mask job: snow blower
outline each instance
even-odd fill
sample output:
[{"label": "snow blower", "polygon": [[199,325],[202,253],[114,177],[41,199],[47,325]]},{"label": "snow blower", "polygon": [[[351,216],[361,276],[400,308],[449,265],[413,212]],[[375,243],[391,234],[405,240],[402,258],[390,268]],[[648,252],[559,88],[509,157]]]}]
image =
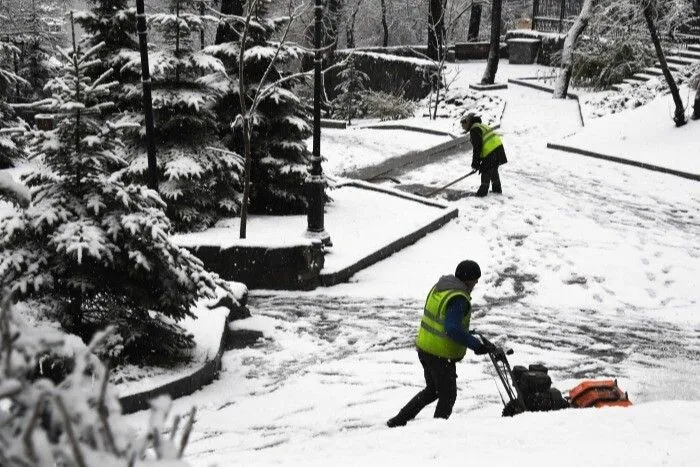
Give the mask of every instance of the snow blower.
[{"label": "snow blower", "polygon": [[552,411],[571,407],[576,408],[615,406],[626,407],[632,405],[627,394],[618,387],[616,380],[588,380],[581,383],[571,390],[566,398],[557,388],[552,387],[552,381],[548,373],[548,368],[541,364],[532,364],[527,367],[517,365],[511,368],[507,355],[513,355],[513,349],[505,351],[492,344],[483,335],[476,333],[485,344],[490,344],[496,350],[488,354],[508,398],[507,402],[498,389],[504,406],[501,416],[512,416],[525,412]]}]

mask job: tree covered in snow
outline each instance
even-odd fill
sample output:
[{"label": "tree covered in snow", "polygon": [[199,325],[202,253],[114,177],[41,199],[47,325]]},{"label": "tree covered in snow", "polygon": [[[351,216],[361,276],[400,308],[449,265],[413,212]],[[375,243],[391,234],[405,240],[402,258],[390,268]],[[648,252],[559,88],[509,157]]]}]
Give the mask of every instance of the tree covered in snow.
[{"label": "tree covered in snow", "polygon": [[[205,51],[224,60],[230,78],[227,93],[219,104],[219,114],[226,127],[228,148],[242,154],[250,153],[250,208],[251,212],[281,214],[302,213],[306,211],[307,205],[305,186],[308,175],[309,152],[304,142],[311,134],[311,127],[308,122],[309,108],[294,91],[294,86],[302,83],[304,75],[285,75],[282,69],[285,64],[299,59],[302,50],[286,41],[288,30],[297,15],[290,2],[290,16],[272,18],[266,17],[263,8],[258,8],[258,0],[247,5],[245,17],[230,15],[223,18],[237,33],[238,39],[207,47]],[[250,143],[250,151],[246,151],[246,140]]]},{"label": "tree covered in snow", "polygon": [[358,69],[354,55],[350,55],[345,66],[339,73],[340,82],[334,89],[340,93],[334,100],[333,105],[335,109],[334,114],[347,118],[349,125],[352,119],[361,115],[361,107],[363,96],[363,92],[366,91],[369,78],[367,74]]},{"label": "tree covered in snow", "polygon": [[13,44],[18,47],[19,52],[12,58],[16,68],[16,73],[25,80],[17,84],[14,100],[26,102],[32,101],[44,96],[43,87],[56,72],[55,53],[55,46],[63,41],[63,15],[67,0],[16,0],[9,2],[0,2],[0,29]]},{"label": "tree covered in snow", "polygon": [[[177,422],[172,428],[169,436],[164,436],[165,424],[169,409],[169,401],[163,398],[152,402],[151,424],[143,434],[137,435],[120,414],[119,402],[108,382],[109,370],[94,356],[105,352],[114,336],[113,328],[97,333],[87,348],[80,340],[46,324],[30,323],[18,313],[14,313],[7,297],[0,305],[0,466],[44,466],[67,465],[77,466],[114,465],[153,465],[186,466],[181,458],[191,430],[194,411],[179,434]],[[71,369],[57,382],[47,378],[43,370],[47,355],[61,355]]]},{"label": "tree covered in snow", "polygon": [[[160,193],[168,205],[167,212],[177,231],[201,230],[211,226],[220,218],[237,214],[240,207],[240,174],[242,167],[240,156],[225,150],[220,140],[214,106],[227,84],[224,66],[220,60],[195,48],[193,35],[204,27],[205,18],[196,11],[199,2],[192,0],[170,0],[171,13],[156,13],[149,17],[149,24],[162,34],[166,44],[149,53],[153,91],[152,91]],[[136,137],[135,155],[132,159],[128,172],[131,179],[145,182],[148,171],[144,124]],[[128,60],[124,67],[139,73],[141,64],[139,53],[134,51],[121,53]],[[125,83],[124,87],[127,98],[141,98],[141,83]],[[136,118],[143,119],[139,113]]]},{"label": "tree covered in snow", "polygon": [[204,270],[201,262],[185,250],[179,249],[170,242],[171,224],[164,212],[165,205],[157,193],[142,185],[126,183],[119,178],[128,164],[122,157],[124,149],[119,134],[129,125],[123,121],[106,121],[101,114],[114,105],[104,99],[115,82],[107,82],[110,70],[94,81],[87,76],[87,69],[98,64],[99,45],[85,53],[60,49],[63,60],[62,74],[47,85],[53,96],[42,103],[47,110],[62,117],[52,131],[33,130],[29,138],[28,151],[38,165],[23,179],[33,192],[29,208],[5,217],[0,225],[0,287],[9,289],[20,299],[32,298],[49,305],[50,313],[64,328],[88,341],[95,332],[108,324],[116,325],[125,358],[137,361],[185,357],[193,344],[192,338],[176,322],[192,313],[190,309],[199,298],[214,296],[216,287],[228,288],[218,277]]},{"label": "tree covered in snow", "polygon": [[[108,69],[113,67],[114,73],[111,77],[121,83],[138,81],[140,75],[132,70],[121,70],[126,58],[122,55],[123,51],[138,51],[138,43],[136,39],[136,9],[128,0],[89,0],[90,9],[76,12],[74,13],[75,20],[85,32],[81,44],[86,50],[100,43],[104,43],[97,56],[102,62],[92,70],[93,76],[98,76]],[[113,91],[117,94],[112,97],[120,108],[125,107],[120,87],[115,87]],[[137,105],[140,101],[137,100],[128,104]]]},{"label": "tree covered in snow", "polygon": [[14,111],[7,103],[7,97],[10,92],[10,88],[24,81],[6,66],[12,63],[12,57],[19,51],[13,44],[0,40],[0,169],[13,166],[15,161],[22,157],[22,150],[18,143],[17,134],[23,131],[24,124],[17,117]]}]

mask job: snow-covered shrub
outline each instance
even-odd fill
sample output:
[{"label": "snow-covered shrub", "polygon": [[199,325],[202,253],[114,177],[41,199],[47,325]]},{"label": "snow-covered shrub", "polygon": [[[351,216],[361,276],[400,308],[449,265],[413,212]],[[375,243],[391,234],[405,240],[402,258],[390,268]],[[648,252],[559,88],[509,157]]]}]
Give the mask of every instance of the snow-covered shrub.
[{"label": "snow-covered shrub", "polygon": [[596,89],[602,89],[609,88],[612,84],[621,83],[624,79],[629,78],[646,67],[651,66],[655,60],[655,55],[653,47],[650,41],[640,40],[639,36],[631,35],[614,38],[607,40],[600,37],[590,37],[582,38],[574,51],[574,58],[572,72],[572,81],[575,86]]},{"label": "snow-covered shrub", "polygon": [[[0,304],[0,466],[48,466],[63,465],[86,466],[102,465],[106,466],[131,465],[138,460],[140,465],[161,465],[165,459],[172,466],[188,465],[180,459],[187,444],[193,420],[192,415],[179,436],[173,436],[177,430],[177,422],[170,436],[163,436],[169,405],[168,399],[153,400],[152,407],[151,426],[140,436],[122,419],[118,400],[108,383],[108,371],[94,355],[112,335],[113,329],[97,333],[87,347],[79,340],[48,326],[31,325],[11,310],[9,297],[5,297]],[[42,357],[48,354],[65,354],[71,368],[60,380],[48,380],[40,370]]]},{"label": "snow-covered shrub", "polygon": [[200,297],[214,297],[217,286],[227,287],[220,279],[204,270],[201,261],[170,243],[171,224],[164,212],[165,205],[157,193],[143,186],[125,184],[119,176],[126,166],[119,134],[128,125],[121,121],[105,121],[100,114],[113,105],[103,100],[114,83],[107,82],[109,71],[93,82],[84,72],[95,64],[96,48],[84,53],[61,51],[64,59],[63,75],[47,84],[54,96],[43,103],[47,110],[62,117],[52,131],[35,130],[30,134],[28,149],[37,165],[24,179],[32,191],[31,204],[27,209],[5,217],[0,225],[0,287],[9,289],[19,298],[33,298],[49,305],[54,318],[66,329],[89,341],[93,334],[108,324],[116,326],[126,358],[136,362],[184,357],[194,341],[175,322],[191,314],[190,309]]},{"label": "snow-covered shrub", "polygon": [[[136,38],[136,9],[132,2],[125,0],[88,0],[87,5],[92,7],[88,10],[78,11],[74,13],[75,22],[79,24],[84,31],[80,46],[87,50],[100,43],[105,43],[96,56],[101,62],[91,70],[91,76],[96,77],[111,68],[115,71],[110,78],[121,83],[129,82],[134,83],[140,81],[140,73],[136,70],[122,68],[125,63],[125,58],[122,52],[137,51],[138,45]],[[127,102],[121,86],[114,86],[111,97],[119,109],[135,108],[139,109],[141,100],[132,95],[131,101]]]},{"label": "snow-covered shrub", "polygon": [[339,73],[340,82],[334,89],[340,93],[332,102],[333,110],[333,116],[347,119],[349,124],[353,118],[364,116],[362,101],[363,101],[363,93],[366,89],[366,85],[370,78],[364,73],[357,69],[354,56],[352,54],[348,59],[347,63],[343,70]]},{"label": "snow-covered shrub", "polygon": [[12,167],[17,160],[23,157],[23,153],[19,139],[19,135],[24,132],[26,125],[18,118],[13,110],[7,103],[7,97],[10,92],[11,87],[25,81],[8,68],[12,61],[12,57],[20,51],[11,43],[4,41],[0,37],[0,169]]},{"label": "snow-covered shrub", "polygon": [[[479,115],[484,123],[491,125],[499,123],[501,118],[502,111],[505,104],[502,98],[495,95],[468,89],[450,88],[439,103],[437,109],[437,118],[445,118],[452,119],[458,122],[461,117],[471,112]],[[433,105],[427,98],[419,103],[419,108],[425,109],[425,114],[427,117],[429,106]],[[458,131],[462,131],[460,126]]]},{"label": "snow-covered shrub", "polygon": [[408,118],[414,115],[416,106],[414,102],[393,94],[377,91],[369,91],[362,94],[362,102],[364,116],[370,118],[378,118],[383,121],[388,120],[394,120]]},{"label": "snow-covered shrub", "polygon": [[[280,214],[305,213],[307,208],[306,182],[309,175],[309,152],[304,142],[311,134],[309,122],[310,108],[292,88],[303,82],[303,76],[293,77],[285,75],[285,65],[299,61],[301,50],[287,41],[282,43],[275,41],[275,35],[283,32],[291,18],[287,17],[267,18],[262,7],[256,10],[248,25],[245,46],[243,78],[246,105],[252,130],[251,135],[250,212]],[[240,154],[245,154],[242,112],[239,95],[239,58],[241,47],[240,42],[244,25],[241,21],[233,20],[230,24],[238,39],[207,47],[204,51],[223,60],[230,78],[226,94],[219,103],[218,112],[225,127],[228,147]]]},{"label": "snow-covered shrub", "polygon": [[[214,106],[227,84],[224,65],[217,58],[196,49],[191,36],[204,27],[203,18],[193,9],[200,3],[190,0],[171,0],[172,13],[159,13],[149,16],[149,26],[161,32],[167,43],[149,54],[153,87],[152,91],[160,194],[168,204],[167,212],[177,231],[201,230],[212,226],[219,218],[233,216],[239,212],[241,199],[240,176],[242,170],[241,157],[226,150],[220,140]],[[145,183],[147,176],[147,159],[144,124],[136,137],[136,146],[127,174],[129,179]],[[123,69],[138,73],[141,65],[139,52],[122,50],[118,59],[126,61]],[[124,83],[124,98],[129,101],[141,99],[142,93],[141,83]],[[142,113],[133,116],[142,123]]]}]

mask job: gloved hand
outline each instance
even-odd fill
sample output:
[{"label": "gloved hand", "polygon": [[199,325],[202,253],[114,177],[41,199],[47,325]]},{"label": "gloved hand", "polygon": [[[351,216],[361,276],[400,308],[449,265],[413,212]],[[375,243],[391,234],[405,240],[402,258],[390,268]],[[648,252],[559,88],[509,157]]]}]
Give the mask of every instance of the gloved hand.
[{"label": "gloved hand", "polygon": [[480,168],[480,163],[478,161],[474,160],[471,165],[471,168],[474,170],[479,170]]},{"label": "gloved hand", "polygon": [[477,355],[492,354],[498,354],[503,353],[503,350],[499,347],[495,345],[488,341],[484,341],[486,342],[482,342],[482,346],[478,349],[473,352]]}]

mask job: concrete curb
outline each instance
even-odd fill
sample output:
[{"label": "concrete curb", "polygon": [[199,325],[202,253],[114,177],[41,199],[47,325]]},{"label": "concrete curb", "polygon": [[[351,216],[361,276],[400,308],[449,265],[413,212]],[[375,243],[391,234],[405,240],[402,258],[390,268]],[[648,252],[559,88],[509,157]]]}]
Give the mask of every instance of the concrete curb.
[{"label": "concrete curb", "polygon": [[456,136],[452,133],[445,131],[437,130],[414,126],[399,124],[386,124],[378,123],[380,124],[375,124],[360,126],[357,128],[368,129],[391,129],[398,130],[411,131],[442,136],[448,136],[452,138],[457,138],[460,136]]},{"label": "concrete curb", "polygon": [[556,143],[547,143],[548,148],[562,151],[591,157],[610,161],[638,167],[650,170],[669,174],[696,181],[700,181],[700,175],[675,170],[646,163],[609,155]]},{"label": "concrete curb", "polygon": [[445,214],[407,235],[403,236],[370,254],[344,269],[331,273],[325,274],[321,273],[319,277],[322,286],[328,287],[345,282],[354,274],[390,256],[400,250],[414,243],[429,233],[438,229],[454,218],[458,216],[458,209],[442,203],[388,188],[380,187],[367,182],[357,181],[346,181],[339,186],[354,186],[384,193],[446,210]]},{"label": "concrete curb", "polygon": [[119,398],[119,402],[122,409],[122,414],[129,414],[150,408],[150,400],[162,395],[168,395],[174,399],[189,395],[200,389],[204,386],[210,383],[217,377],[221,367],[221,361],[228,335],[229,314],[224,322],[224,329],[222,329],[218,352],[213,359],[205,361],[200,367],[189,374],[175,380],[153,388],[136,393],[127,395]]},{"label": "concrete curb", "polygon": [[[529,80],[540,79],[538,78],[510,78],[507,82],[518,85],[535,89],[552,93],[554,90],[554,88],[549,86],[536,83],[529,82]],[[567,98],[578,100],[579,96],[575,93],[567,92]]]},{"label": "concrete curb", "polygon": [[413,151],[386,160],[379,164],[370,167],[366,167],[343,174],[344,177],[360,179],[361,180],[370,180],[379,178],[401,167],[414,164],[419,165],[425,164],[431,162],[429,159],[433,157],[447,154],[462,146],[469,141],[468,136],[460,136],[451,140],[421,151]]}]

